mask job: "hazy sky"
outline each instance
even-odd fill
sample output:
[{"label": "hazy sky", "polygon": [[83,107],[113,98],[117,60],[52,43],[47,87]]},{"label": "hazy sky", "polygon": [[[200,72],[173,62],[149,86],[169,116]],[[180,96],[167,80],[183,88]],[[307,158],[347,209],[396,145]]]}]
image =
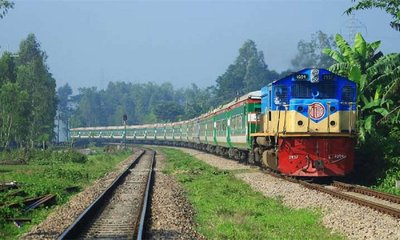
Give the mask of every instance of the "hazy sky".
[{"label": "hazy sky", "polygon": [[[96,86],[100,88],[106,87],[109,81],[121,81],[141,83],[151,81],[156,83],[171,82],[177,87],[188,87],[192,82],[201,87],[213,85],[217,77],[222,74],[238,55],[238,50],[245,40],[250,39],[255,41],[259,50],[264,52],[266,62],[270,69],[281,71],[290,67],[290,61],[297,52],[297,42],[302,39],[310,40],[311,34],[320,30],[330,34],[341,33],[347,36],[349,31],[346,27],[349,17],[343,14],[344,9],[352,5],[352,0],[314,0],[280,1],[274,0],[252,1],[43,1],[15,1],[15,6],[4,19],[0,20],[0,51],[17,51],[20,41],[30,33],[34,33],[48,56],[48,64],[59,86],[67,82],[74,88]],[[356,13],[356,18],[368,28],[360,29],[368,41],[383,40],[381,51],[385,52],[400,52],[400,34],[389,27],[390,16],[379,10],[368,10]]]}]

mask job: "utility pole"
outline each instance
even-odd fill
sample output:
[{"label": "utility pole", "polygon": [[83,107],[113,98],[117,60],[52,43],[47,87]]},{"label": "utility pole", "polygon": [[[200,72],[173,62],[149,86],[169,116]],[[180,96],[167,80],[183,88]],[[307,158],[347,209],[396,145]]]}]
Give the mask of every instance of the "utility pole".
[{"label": "utility pole", "polygon": [[346,29],[346,33],[348,42],[351,47],[354,43],[354,38],[357,32],[362,32],[363,30],[363,34],[366,34],[367,33],[367,29],[366,25],[356,18],[354,13],[353,12],[350,16],[350,18],[345,22],[344,26]]},{"label": "utility pole", "polygon": [[127,133],[126,129],[127,125],[126,127],[127,119],[127,114],[125,114],[123,115],[124,129],[124,134],[123,139],[124,145],[124,149],[126,149],[126,133]]}]

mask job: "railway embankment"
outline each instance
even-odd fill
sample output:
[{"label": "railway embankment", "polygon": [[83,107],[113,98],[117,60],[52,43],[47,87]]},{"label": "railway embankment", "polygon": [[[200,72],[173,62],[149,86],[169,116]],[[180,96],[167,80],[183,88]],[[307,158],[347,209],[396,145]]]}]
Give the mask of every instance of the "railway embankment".
[{"label": "railway embankment", "polygon": [[[260,193],[268,199],[273,199],[287,207],[298,210],[305,209],[319,213],[321,217],[318,221],[332,233],[338,233],[343,235],[349,239],[400,239],[400,219],[376,211],[370,208],[336,198],[324,193],[306,188],[296,183],[291,182],[271,176],[255,168],[251,168],[233,161],[228,161],[223,158],[198,151],[192,149],[180,148],[180,150],[210,165],[223,171],[231,171],[234,177],[241,180],[250,186],[252,190]],[[303,238],[314,238],[312,236]],[[266,210],[265,214],[269,213]],[[306,230],[302,236],[307,232]]]},{"label": "railway embankment", "polygon": [[251,186],[239,179],[236,174],[250,173],[257,172],[257,169],[201,152],[189,149],[182,149],[183,153],[179,149],[163,148],[160,150],[166,155],[167,161],[165,172],[177,180],[183,187],[189,200],[194,208],[196,228],[206,239],[343,239],[344,237],[341,233],[337,232],[332,233],[330,229],[322,225],[321,213],[307,209],[295,209],[285,205],[278,199],[265,196],[258,191],[254,191]]}]

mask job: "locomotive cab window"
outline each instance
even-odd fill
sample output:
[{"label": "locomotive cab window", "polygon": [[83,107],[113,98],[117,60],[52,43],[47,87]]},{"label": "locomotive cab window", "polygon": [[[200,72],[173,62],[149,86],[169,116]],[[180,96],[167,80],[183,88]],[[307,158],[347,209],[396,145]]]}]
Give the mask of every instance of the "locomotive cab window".
[{"label": "locomotive cab window", "polygon": [[293,83],[291,87],[291,96],[294,98],[317,98],[321,99],[322,98],[336,98],[336,91],[337,87],[335,84],[329,83],[317,83],[303,82],[299,82],[297,83]]},{"label": "locomotive cab window", "polygon": [[342,93],[341,100],[344,102],[353,102],[354,91],[352,87],[350,86],[344,86],[342,89]]},{"label": "locomotive cab window", "polygon": [[278,105],[279,104],[287,104],[288,102],[288,87],[286,86],[281,85],[277,85],[275,88],[274,93],[274,103]]}]

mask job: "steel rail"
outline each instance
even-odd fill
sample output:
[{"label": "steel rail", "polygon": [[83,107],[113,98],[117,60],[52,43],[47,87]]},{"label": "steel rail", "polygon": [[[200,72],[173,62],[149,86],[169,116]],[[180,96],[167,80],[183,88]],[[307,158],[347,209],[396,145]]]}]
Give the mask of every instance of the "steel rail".
[{"label": "steel rail", "polygon": [[152,158],[149,172],[147,182],[146,188],[143,201],[142,202],[142,209],[140,217],[139,227],[137,233],[137,239],[140,240],[142,239],[143,235],[144,228],[147,211],[147,208],[149,204],[149,198],[150,188],[152,181],[154,169],[154,165],[156,152],[154,150]]},{"label": "steel rail", "polygon": [[303,181],[299,181],[300,184],[310,189],[312,189],[323,192],[348,201],[364,206],[369,207],[376,210],[393,216],[397,218],[400,218],[400,210],[383,204],[381,204],[357,197],[348,195],[339,191],[325,188],[326,187],[316,184],[310,183]]},{"label": "steel rail", "polygon": [[337,181],[333,181],[332,185],[339,188],[345,189],[345,190],[354,192],[366,195],[375,197],[384,200],[395,203],[400,204],[400,196],[390,194],[381,192],[367,188],[362,186],[349,184]]},{"label": "steel rail", "polygon": [[[307,188],[323,192],[338,198],[358,204],[364,206],[371,208],[383,213],[388,214],[396,218],[400,218],[400,210],[396,208],[382,204],[371,201],[365,199],[350,195],[344,193],[339,190],[334,190],[326,188],[322,185],[311,183],[291,177],[281,175],[281,174],[271,171],[264,171],[264,172],[274,177],[286,180],[290,182],[297,183]],[[359,192],[361,195],[365,193]],[[346,184],[349,186],[354,186],[352,185]],[[332,186],[336,186],[333,183]],[[382,193],[382,196],[386,194]],[[363,189],[365,187],[360,187]],[[337,188],[341,189],[340,187]],[[364,194],[367,195],[369,194]]]},{"label": "steel rail", "polygon": [[145,153],[144,149],[132,162],[110,185],[105,191],[88,206],[70,226],[58,237],[59,240],[66,239],[74,239],[79,234],[79,230],[84,226],[86,221],[93,217],[93,216],[97,211],[109,197],[111,194],[119,185],[130,172],[130,171],[137,163]]}]

